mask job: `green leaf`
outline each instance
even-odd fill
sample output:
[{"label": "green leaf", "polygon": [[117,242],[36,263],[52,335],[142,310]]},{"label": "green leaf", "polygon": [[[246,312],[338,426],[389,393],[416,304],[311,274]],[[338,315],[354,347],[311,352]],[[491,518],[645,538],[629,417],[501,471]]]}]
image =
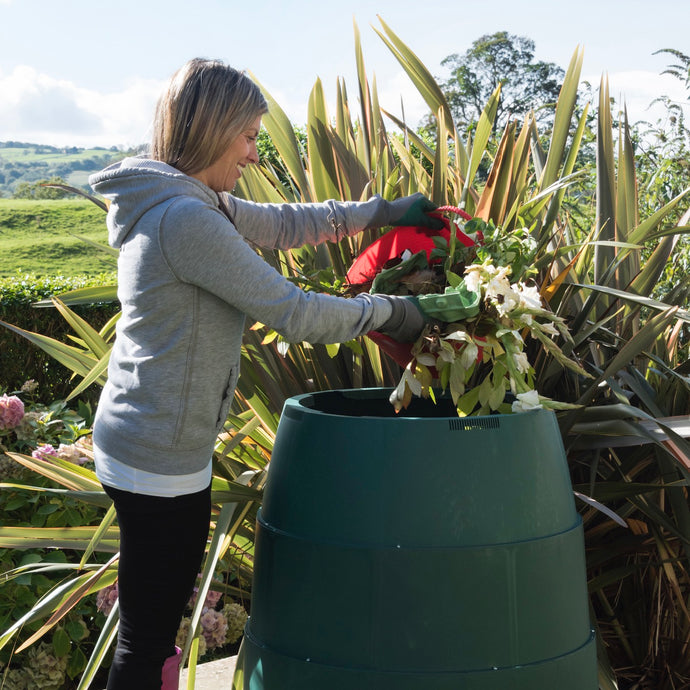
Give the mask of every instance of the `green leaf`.
[{"label": "green leaf", "polygon": [[550,143],[546,163],[539,181],[539,187],[543,189],[552,185],[557,180],[566,147],[566,143],[569,135],[573,112],[576,104],[584,53],[582,49],[578,48],[573,55],[567,69],[557,104],[553,127],[553,132]]},{"label": "green leaf", "polygon": [[[102,286],[94,286],[81,288],[61,293],[58,296],[61,302],[67,306],[84,305],[88,305],[100,303],[109,303],[117,300],[117,285],[104,285]],[[33,306],[38,307],[54,307],[53,298],[37,301]]]},{"label": "green leaf", "polygon": [[[0,490],[5,489],[17,489],[26,490],[37,493],[43,493],[47,495],[54,495],[64,499],[68,497],[94,506],[106,508],[112,503],[111,499],[102,491],[85,491],[60,489],[49,487],[42,487],[26,484],[0,483]],[[25,499],[18,499],[17,508],[27,504]],[[11,509],[6,505],[4,509],[8,511]],[[13,506],[12,510],[16,509]]]},{"label": "green leaf", "polygon": [[[217,520],[202,572],[195,603],[190,619],[190,630],[182,656],[182,664],[186,660],[190,653],[194,637],[198,631],[205,600],[218,563],[229,546],[232,538],[237,532],[251,506],[251,502],[244,503],[227,503],[222,507]],[[265,479],[265,472],[250,471],[245,473],[236,481],[240,484],[251,485],[255,488],[261,488]]]},{"label": "green leaf", "polygon": [[647,307],[656,311],[667,312],[672,309],[674,317],[690,323],[690,311],[684,310],[648,297],[630,292],[596,284],[587,284],[573,283],[576,287],[610,295],[620,299],[626,302],[636,304]]},{"label": "green leaf", "polygon": [[436,152],[434,163],[432,178],[432,193],[431,198],[440,204],[445,204],[447,200],[448,172],[449,151],[448,150],[448,138],[449,134],[445,127],[441,112],[439,112],[437,130],[438,128]]},{"label": "green leaf", "polygon": [[[628,241],[633,244],[642,244],[647,240],[651,238],[653,232],[658,226],[690,192],[690,187],[688,187],[660,209],[644,220],[629,234]],[[688,213],[683,217],[688,218]]]},{"label": "green leaf", "polygon": [[252,74],[252,79],[259,85],[268,104],[268,112],[264,114],[262,121],[290,175],[294,179],[302,197],[306,201],[314,201],[311,195],[311,189],[303,166],[300,148],[293,127],[284,111]]},{"label": "green leaf", "polygon": [[89,351],[97,358],[103,357],[110,350],[110,345],[104,341],[98,332],[85,320],[70,309],[55,296],[52,299],[54,305],[74,331],[85,343]]},{"label": "green leaf", "polygon": [[501,85],[499,84],[485,105],[477,125],[472,146],[467,173],[466,183],[463,189],[462,196],[463,202],[467,197],[469,192],[470,186],[473,182],[481,161],[487,154],[487,147],[492,131],[500,100]]},{"label": "green leaf", "polygon": [[116,519],[116,513],[114,504],[112,504],[101,521],[93,535],[82,556],[80,563],[80,567],[84,567],[90,557],[98,548],[102,540],[106,538],[112,526]]},{"label": "green leaf", "polygon": [[87,572],[73,579],[59,584],[39,599],[31,609],[0,635],[0,650],[12,639],[14,635],[27,625],[48,615],[52,614],[62,606],[65,601],[69,599],[71,595],[82,587],[84,583],[90,581],[93,573]]},{"label": "green leaf", "polygon": [[626,343],[622,347],[607,365],[604,371],[585,392],[578,400],[578,404],[587,404],[601,382],[614,375],[621,369],[626,367],[644,350],[650,346],[676,316],[678,308],[671,308],[652,318]]},{"label": "green leaf", "polygon": [[465,376],[466,372],[459,359],[457,358],[450,363],[450,369],[449,384],[452,401],[457,404],[459,397],[462,396],[465,390]]},{"label": "green leaf", "polygon": [[[411,51],[379,16],[378,18],[386,35],[374,27],[374,31],[378,34],[396,58],[406,72],[433,114],[440,113],[440,118],[447,132],[455,132],[455,127],[451,111],[444,94],[431,74],[415,54]],[[461,171],[467,171],[468,162],[464,148],[460,147],[458,152],[461,157],[458,161]]]},{"label": "green leaf", "polygon": [[335,343],[337,344],[327,344],[326,346],[326,350],[331,358],[335,357],[338,353],[340,348],[340,344]]},{"label": "green leaf", "polygon": [[76,647],[70,654],[68,658],[68,663],[66,668],[66,672],[69,678],[72,679],[76,678],[86,667],[87,663],[87,659],[84,653],[80,647]]},{"label": "green leaf", "polygon": [[117,631],[119,619],[119,603],[117,599],[103,627],[82,675],[77,690],[87,690],[90,686],[92,681],[102,664],[115,638]]},{"label": "green leaf", "polygon": [[[82,551],[90,546],[97,527],[61,527],[57,528],[0,526],[0,548],[15,549],[48,548],[64,548]],[[112,527],[99,542],[100,551],[113,553],[117,552],[119,544],[119,531]]]},{"label": "green leaf", "polygon": [[88,374],[92,367],[97,361],[93,356],[77,348],[66,345],[55,339],[25,330],[4,322],[0,320],[0,325],[22,336],[39,347],[52,357],[64,365],[73,372],[83,375]]},{"label": "green leaf", "polygon": [[472,414],[479,401],[479,387],[477,386],[468,391],[457,400],[456,406],[460,417],[468,416]]},{"label": "green leaf", "polygon": [[308,110],[307,137],[310,166],[310,174],[315,194],[315,200],[320,201],[336,198],[341,198],[337,182],[338,176],[336,163],[330,143],[327,131],[329,120],[325,98],[321,82],[317,80],[311,92]]},{"label": "green leaf", "polygon": [[56,657],[64,657],[70,652],[71,644],[70,638],[66,631],[61,626],[55,629],[52,638],[52,644]]},{"label": "green leaf", "polygon": [[102,491],[102,486],[93,471],[85,467],[76,465],[56,457],[51,457],[50,461],[14,453],[6,453],[11,458],[27,468],[59,483],[69,489],[87,491]]}]

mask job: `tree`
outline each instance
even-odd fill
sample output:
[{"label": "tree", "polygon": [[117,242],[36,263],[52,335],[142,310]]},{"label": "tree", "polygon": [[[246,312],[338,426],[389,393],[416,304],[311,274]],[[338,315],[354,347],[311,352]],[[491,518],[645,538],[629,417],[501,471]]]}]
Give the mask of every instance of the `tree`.
[{"label": "tree", "polygon": [[678,61],[678,63],[670,65],[661,74],[669,74],[684,82],[690,91],[690,55],[685,54],[676,49],[667,48],[656,51],[654,54],[666,53],[675,57]]},{"label": "tree", "polygon": [[500,31],[493,34],[483,36],[473,42],[471,48],[462,55],[452,54],[445,58],[441,64],[451,68],[451,77],[441,85],[459,128],[470,128],[477,122],[488,99],[497,86],[501,84],[501,96],[497,116],[494,123],[494,131],[502,130],[508,120],[514,118],[521,118],[530,111],[534,111],[537,122],[551,122],[564,73],[562,69],[553,63],[534,61],[534,42],[529,39]]},{"label": "tree", "polygon": [[65,185],[66,181],[60,177],[55,176],[48,179],[40,180],[34,183],[24,182],[19,183],[13,195],[14,199],[59,199],[63,198],[68,194],[64,190],[49,186],[47,185],[56,185],[60,184]]}]

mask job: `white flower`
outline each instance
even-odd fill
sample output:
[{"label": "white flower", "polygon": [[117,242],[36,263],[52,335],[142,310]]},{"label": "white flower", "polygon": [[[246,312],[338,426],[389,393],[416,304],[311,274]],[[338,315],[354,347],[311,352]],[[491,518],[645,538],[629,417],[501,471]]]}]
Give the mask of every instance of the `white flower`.
[{"label": "white flower", "polygon": [[522,352],[517,352],[512,354],[514,363],[517,369],[521,373],[528,373],[530,369],[530,364],[528,359],[526,353]]},{"label": "white flower", "polygon": [[[497,298],[499,295],[508,296],[513,292],[508,277],[510,269],[505,267],[488,272],[493,274],[490,278],[486,286],[486,293],[488,298]],[[518,303],[519,298],[516,294],[514,298]],[[494,267],[486,267],[490,269]]]},{"label": "white flower", "polygon": [[481,265],[470,265],[465,270],[464,282],[467,289],[472,292],[480,292],[480,288],[483,268]]},{"label": "white flower", "polygon": [[536,390],[531,390],[524,393],[517,394],[517,400],[512,403],[512,412],[521,412],[541,408],[542,406],[539,400],[539,396]]},{"label": "white flower", "polygon": [[520,282],[517,287],[520,302],[520,306],[527,309],[537,310],[542,311],[542,305],[541,296],[537,287],[533,286],[526,286]]},{"label": "white flower", "polygon": [[494,303],[500,315],[503,316],[515,309],[520,303],[520,295],[509,282],[508,276],[510,272],[510,267],[504,267],[497,269],[489,265],[491,276],[485,288],[487,299]]},{"label": "white flower", "polygon": [[514,291],[510,291],[503,295],[503,302],[496,302],[496,308],[500,316],[508,316],[519,304],[519,298]]}]

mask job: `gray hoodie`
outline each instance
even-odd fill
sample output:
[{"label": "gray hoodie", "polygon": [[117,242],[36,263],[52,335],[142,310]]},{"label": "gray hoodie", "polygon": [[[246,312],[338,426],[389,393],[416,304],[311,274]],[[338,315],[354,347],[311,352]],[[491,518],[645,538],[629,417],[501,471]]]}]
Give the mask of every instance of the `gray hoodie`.
[{"label": "gray hoodie", "polygon": [[216,193],[199,181],[163,163],[142,158],[128,158],[89,178],[93,189],[111,202],[107,218],[110,244],[118,249],[118,295],[122,308],[108,370],[108,380],[101,395],[94,427],[94,441],[100,452],[134,468],[165,475],[197,473],[209,463],[217,433],[226,419],[239,372],[240,352],[245,316],[274,328],[291,342],[342,342],[381,327],[393,314],[388,300],[367,295],[346,299],[301,290],[266,263],[249,245],[284,249],[336,240],[369,227],[389,225],[393,205],[378,197],[362,203],[332,201],[318,204],[259,204]]}]

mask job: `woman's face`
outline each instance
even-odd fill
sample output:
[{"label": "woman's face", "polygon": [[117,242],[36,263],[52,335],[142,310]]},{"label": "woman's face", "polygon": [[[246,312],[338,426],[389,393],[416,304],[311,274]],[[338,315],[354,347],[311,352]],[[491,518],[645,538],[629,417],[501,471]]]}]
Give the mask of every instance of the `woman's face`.
[{"label": "woman's face", "polygon": [[242,169],[249,164],[259,162],[256,143],[261,124],[261,115],[255,121],[234,140],[220,158],[207,168],[191,176],[201,181],[216,192],[231,192],[242,174]]}]

